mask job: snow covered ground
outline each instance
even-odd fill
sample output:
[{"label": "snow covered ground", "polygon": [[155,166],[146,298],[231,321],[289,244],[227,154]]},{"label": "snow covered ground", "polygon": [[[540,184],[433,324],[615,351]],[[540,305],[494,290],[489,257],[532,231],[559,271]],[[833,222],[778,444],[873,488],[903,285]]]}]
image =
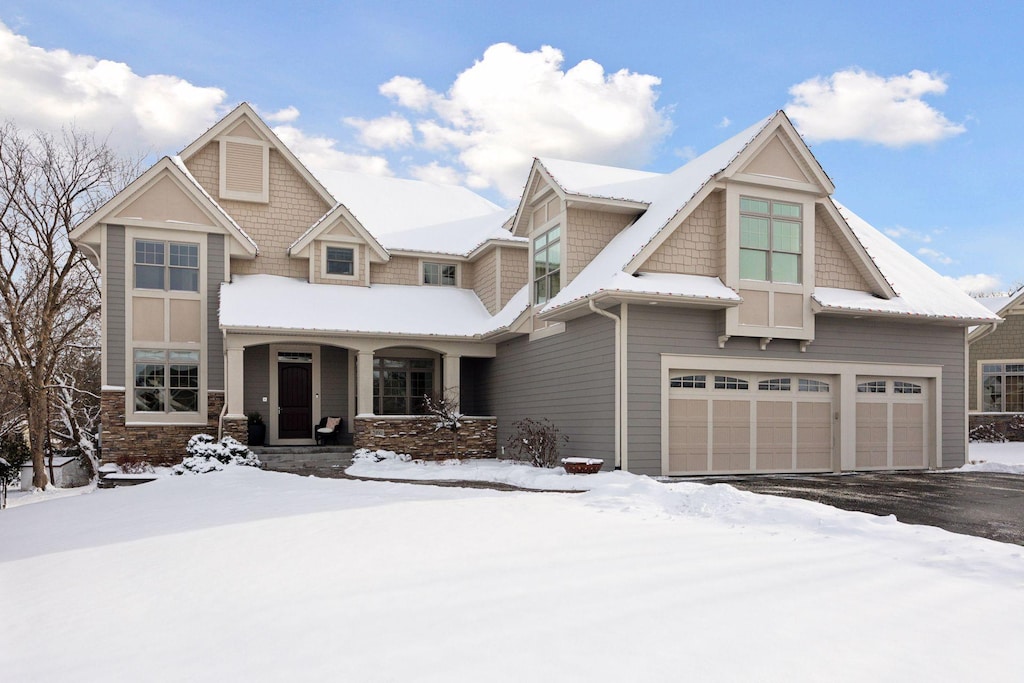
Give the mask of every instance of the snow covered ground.
[{"label": "snow covered ground", "polygon": [[806,502],[741,492],[726,485],[666,484],[620,473],[600,476],[592,491],[579,494],[512,492],[312,478],[232,467],[221,473],[167,478],[137,487],[106,490],[0,511],[0,583],[4,595],[0,629],[0,676],[11,681],[189,680],[516,681],[526,680],[705,681],[1020,680],[1019,642],[1024,635],[1024,548]]},{"label": "snow covered ground", "polygon": [[1006,443],[973,443],[969,444],[968,464],[961,468],[966,471],[985,471],[1024,474],[1024,442],[1008,442]]}]

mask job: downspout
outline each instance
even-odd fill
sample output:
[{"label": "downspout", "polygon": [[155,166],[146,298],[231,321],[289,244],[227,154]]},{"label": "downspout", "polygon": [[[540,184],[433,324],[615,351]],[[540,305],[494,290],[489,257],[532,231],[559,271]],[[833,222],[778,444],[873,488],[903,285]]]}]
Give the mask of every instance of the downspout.
[{"label": "downspout", "polygon": [[614,459],[615,469],[622,469],[623,446],[622,441],[622,384],[621,361],[622,352],[621,327],[621,317],[597,307],[593,299],[589,299],[588,303],[590,311],[615,321],[615,370],[614,379],[615,389],[614,428],[615,436]]}]

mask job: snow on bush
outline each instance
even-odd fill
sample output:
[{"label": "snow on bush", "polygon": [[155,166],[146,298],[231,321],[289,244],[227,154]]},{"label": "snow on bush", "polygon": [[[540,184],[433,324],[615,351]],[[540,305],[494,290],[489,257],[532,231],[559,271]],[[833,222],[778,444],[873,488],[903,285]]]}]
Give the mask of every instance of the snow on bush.
[{"label": "snow on bush", "polygon": [[412,461],[411,455],[405,454],[399,454],[393,451],[383,450],[374,450],[363,448],[355,451],[352,458],[353,464],[358,463],[378,463],[387,461],[390,462],[408,462]]},{"label": "snow on bush", "polygon": [[222,470],[227,466],[235,465],[242,466],[260,467],[261,463],[256,455],[245,446],[229,435],[216,442],[212,436],[205,434],[196,434],[190,438],[186,448],[187,456],[181,464],[173,466],[173,473],[177,475],[188,473],[200,474]]}]

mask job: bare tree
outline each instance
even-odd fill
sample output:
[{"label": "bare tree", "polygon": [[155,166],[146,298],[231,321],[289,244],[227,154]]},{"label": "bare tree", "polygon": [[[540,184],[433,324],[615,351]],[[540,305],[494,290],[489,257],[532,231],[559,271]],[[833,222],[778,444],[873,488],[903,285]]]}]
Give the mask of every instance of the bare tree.
[{"label": "bare tree", "polygon": [[71,127],[58,136],[39,132],[25,134],[9,122],[0,127],[0,355],[0,361],[9,367],[13,383],[27,411],[34,486],[44,488],[48,485],[44,459],[48,433],[49,409],[48,394],[60,357],[90,324],[94,324],[100,310],[98,276],[79,249],[68,240],[70,230],[121,188],[137,173],[138,162],[119,157],[107,144]]},{"label": "bare tree", "polygon": [[442,393],[423,395],[423,405],[425,414],[435,419],[435,432],[446,430],[451,432],[453,440],[453,457],[458,458],[459,451],[458,433],[462,426],[461,422],[464,416],[458,408],[459,403],[457,395],[451,389]]}]

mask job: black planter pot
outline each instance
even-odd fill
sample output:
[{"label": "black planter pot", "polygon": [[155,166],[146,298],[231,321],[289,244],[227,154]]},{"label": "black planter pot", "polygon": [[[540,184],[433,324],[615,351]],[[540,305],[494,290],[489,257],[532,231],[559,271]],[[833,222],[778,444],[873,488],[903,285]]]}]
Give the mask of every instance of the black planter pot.
[{"label": "black planter pot", "polygon": [[260,446],[264,445],[266,433],[266,425],[262,423],[257,423],[255,424],[248,424],[247,437],[249,446]]}]

